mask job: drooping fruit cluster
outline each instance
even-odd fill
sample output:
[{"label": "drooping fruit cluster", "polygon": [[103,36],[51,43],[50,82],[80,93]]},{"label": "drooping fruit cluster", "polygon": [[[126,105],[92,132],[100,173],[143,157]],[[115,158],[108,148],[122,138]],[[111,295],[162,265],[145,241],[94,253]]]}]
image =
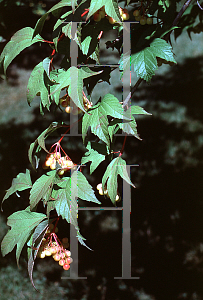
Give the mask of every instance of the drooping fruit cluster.
[{"label": "drooping fruit cluster", "polygon": [[[82,111],[79,107],[78,108],[72,100],[72,104],[71,101],[71,99],[69,95],[65,94],[61,99],[60,97],[59,103],[61,106],[65,108],[65,112],[69,114],[70,113],[72,113],[74,115],[80,114]],[[86,97],[86,96],[83,95],[83,102],[85,110],[87,110],[94,105],[93,104],[93,103],[89,101]]]},{"label": "drooping fruit cluster", "polygon": [[[97,185],[97,189],[100,195],[104,195],[109,198],[110,198],[106,185],[104,187],[104,191],[102,188],[102,183],[100,183]],[[117,193],[115,200],[117,202],[119,202],[121,199],[120,195],[118,194]]]},{"label": "drooping fruit cluster", "polygon": [[75,165],[72,161],[68,156],[64,156],[62,157],[60,152],[53,152],[55,153],[48,154],[44,163],[43,167],[44,169],[49,168],[52,170],[56,169],[56,163],[58,163],[61,167],[62,169],[58,171],[59,176],[60,175],[63,175],[65,171],[69,170],[75,166]]},{"label": "drooping fruit cluster", "polygon": [[65,245],[69,245],[68,242],[68,238],[63,238],[61,243],[56,234],[52,232],[53,233],[48,233],[49,229],[43,239],[37,254],[37,257],[41,258],[45,258],[45,256],[52,256],[55,261],[59,261],[58,262],[61,267],[62,265],[64,270],[68,270],[73,260],[71,257],[71,253],[69,250],[65,249]]},{"label": "drooping fruit cluster", "polygon": [[141,15],[140,12],[140,10],[136,9],[138,10],[135,10],[133,13],[134,18],[135,16],[135,20],[140,22],[140,25],[147,25],[145,24],[152,25],[153,23],[153,18],[149,17],[148,18],[145,14]]}]

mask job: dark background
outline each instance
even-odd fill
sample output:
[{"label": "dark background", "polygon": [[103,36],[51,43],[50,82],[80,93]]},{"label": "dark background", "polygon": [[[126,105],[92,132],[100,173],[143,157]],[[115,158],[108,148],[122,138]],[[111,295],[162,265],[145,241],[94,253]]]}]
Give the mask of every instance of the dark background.
[{"label": "dark background", "polygon": [[[203,87],[203,60],[202,49],[203,35],[192,34],[192,42],[185,32],[176,42],[172,39],[174,53],[178,64],[172,67],[163,66],[159,69],[149,85],[142,83],[132,100],[134,104],[141,106],[153,116],[137,117],[138,131],[143,141],[136,140],[133,136],[128,138],[123,156],[129,164],[140,164],[131,170],[131,179],[136,186],[132,191],[131,235],[132,249],[132,276],[139,276],[140,280],[114,280],[122,273],[121,258],[122,219],[121,212],[109,211],[95,211],[79,212],[79,226],[88,246],[92,248],[93,252],[79,245],[79,276],[86,276],[88,280],[62,280],[60,276],[67,276],[68,272],[63,271],[52,258],[38,259],[34,269],[34,281],[41,294],[34,290],[29,280],[26,268],[26,250],[21,257],[19,270],[16,264],[14,251],[0,260],[1,299],[48,299],[115,300],[126,299],[155,300],[170,300],[177,299],[198,300],[203,299],[203,209],[202,191],[203,167],[202,163],[203,129],[203,107],[202,103]],[[39,99],[34,100],[30,108],[26,102],[26,86],[32,68],[50,53],[50,47],[34,45],[17,57],[8,69],[8,79],[0,81],[0,188],[0,198],[2,199],[12,180],[19,173],[30,167],[27,154],[30,143],[53,121],[59,119],[66,120],[67,116],[61,112],[46,114],[43,118],[39,113]],[[5,23],[0,25],[1,49],[15,32],[25,26],[33,27],[40,15],[56,2],[34,2],[26,1],[24,6],[9,5],[1,11],[1,19]],[[25,191],[19,199],[15,194],[3,203],[3,212],[0,216],[1,228],[1,240],[7,231],[6,218],[12,213],[28,206],[28,195]],[[93,101],[97,101],[103,91],[112,93],[121,100],[122,87],[118,72],[113,71],[110,86],[106,83],[93,92]],[[79,162],[85,150],[79,138],[72,138],[64,140],[63,147],[75,163]],[[112,38],[104,35],[101,45],[101,63],[117,63],[119,57],[109,49],[105,50],[105,41]],[[105,169],[102,165],[100,169],[87,178],[95,189]],[[59,226],[59,237],[69,236],[69,225],[64,221]],[[44,32],[48,35],[51,28],[51,19],[45,26]],[[112,204],[96,193],[101,202],[106,206]],[[117,149],[122,147],[123,138],[118,138]],[[48,148],[54,142],[53,138],[47,141]],[[32,171],[33,181],[39,175]],[[132,75],[132,83],[136,82],[135,75]]]}]

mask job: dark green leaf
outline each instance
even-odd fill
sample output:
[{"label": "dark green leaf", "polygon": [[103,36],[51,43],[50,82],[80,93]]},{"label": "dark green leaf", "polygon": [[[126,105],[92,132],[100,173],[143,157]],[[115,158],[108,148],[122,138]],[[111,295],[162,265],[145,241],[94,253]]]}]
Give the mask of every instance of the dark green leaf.
[{"label": "dark green leaf", "polygon": [[28,82],[27,91],[27,99],[29,106],[33,100],[38,93],[40,93],[41,101],[42,105],[48,109],[49,109],[51,103],[49,97],[49,90],[48,85],[46,81],[46,75],[43,62],[40,62],[33,70],[31,74]]},{"label": "dark green leaf", "polygon": [[29,237],[32,232],[32,231],[42,220],[46,218],[46,215],[39,213],[35,212],[31,212],[29,206],[27,209],[13,213],[12,215],[8,217],[7,225],[12,227],[11,228],[6,235],[3,240],[1,244],[1,249],[3,257],[14,249],[15,245],[17,245],[16,255],[17,263],[18,263],[21,252],[23,247],[28,240]]},{"label": "dark green leaf", "polygon": [[109,165],[108,166],[102,179],[102,186],[103,190],[106,183],[107,183],[107,190],[111,200],[114,205],[116,203],[115,199],[116,199],[118,185],[117,180],[117,176],[119,175],[128,183],[134,187],[135,187],[131,181],[128,175],[126,167],[126,162],[120,157],[116,157],[118,158],[113,159]]},{"label": "dark green leaf", "polygon": [[[91,143],[89,142],[86,148],[88,149],[88,153],[87,151],[83,157],[82,156],[81,164],[84,164],[90,161],[91,161],[90,168],[90,173],[91,175],[101,162],[105,160],[105,155],[100,153],[95,150],[91,148]],[[107,155],[107,150],[106,153]]]},{"label": "dark green leaf", "polygon": [[3,50],[0,57],[0,65],[3,61],[4,72],[6,72],[7,68],[14,58],[23,50],[28,47],[37,42],[43,42],[43,41],[42,37],[38,35],[33,39],[32,38],[34,30],[30,27],[26,27],[16,32],[12,37]]},{"label": "dark green leaf", "polygon": [[26,168],[26,173],[19,173],[16,178],[13,179],[11,187],[7,190],[6,194],[3,199],[2,203],[12,194],[18,191],[22,191],[27,189],[32,188],[32,184],[30,175],[30,171],[27,169]]},{"label": "dark green leaf", "polygon": [[38,179],[36,181],[33,185],[33,186],[30,193],[30,206],[31,210],[37,205],[39,201],[45,198],[47,193],[50,193],[53,187],[56,175],[56,170],[55,170],[48,172],[49,173],[43,175]]}]

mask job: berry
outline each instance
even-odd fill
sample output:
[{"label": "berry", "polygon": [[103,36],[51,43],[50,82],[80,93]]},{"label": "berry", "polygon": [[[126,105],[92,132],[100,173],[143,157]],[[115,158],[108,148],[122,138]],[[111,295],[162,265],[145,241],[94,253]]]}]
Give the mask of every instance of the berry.
[{"label": "berry", "polygon": [[140,21],[140,20],[142,17],[140,15],[136,17],[135,18],[136,21]]},{"label": "berry", "polygon": [[112,25],[116,23],[116,20],[111,17],[108,18],[110,19],[108,19],[110,24],[112,24]]},{"label": "berry", "polygon": [[141,25],[145,25],[147,21],[147,18],[145,17],[141,17],[140,22]]},{"label": "berry", "polygon": [[65,258],[65,256],[66,256],[64,252],[63,251],[60,255],[60,258]]},{"label": "berry", "polygon": [[60,261],[61,258],[59,254],[55,254],[53,257],[54,260],[56,261]]},{"label": "berry", "polygon": [[65,164],[64,162],[65,166],[65,167],[70,168],[75,164],[70,160],[66,160]]},{"label": "berry", "polygon": [[66,263],[69,264],[73,262],[71,261],[73,261],[71,257],[67,257],[69,258],[66,258]]},{"label": "berry", "polygon": [[55,254],[56,254],[58,249],[54,246],[55,247],[52,247],[51,246],[50,251],[52,255]]},{"label": "berry", "polygon": [[96,12],[94,15],[94,21],[97,22],[101,21],[101,16],[99,12]]},{"label": "berry", "polygon": [[51,256],[52,254],[50,250],[48,249],[46,250],[45,251],[45,255],[47,256]]},{"label": "berry", "polygon": [[96,190],[100,190],[102,187],[102,183],[99,183],[96,188],[98,189]]},{"label": "berry", "polygon": [[50,165],[50,169],[53,170],[56,168],[56,162],[55,161]]},{"label": "berry", "polygon": [[147,18],[147,21],[146,21],[148,25],[154,24],[153,23],[153,18]]},{"label": "berry", "polygon": [[140,11],[139,10],[135,10],[133,13],[133,16],[138,17],[140,15]]},{"label": "berry", "polygon": [[124,13],[121,17],[123,21],[130,19],[129,18],[129,14],[128,13]]},{"label": "berry", "polygon": [[120,196],[118,195],[116,195],[115,201],[118,202],[120,201]]},{"label": "berry", "polygon": [[71,114],[72,108],[69,106],[68,106],[65,108],[65,112],[69,114],[70,112]]},{"label": "berry", "polygon": [[62,96],[64,97],[60,98],[59,103],[62,107],[67,107],[70,103],[70,97],[68,96]]},{"label": "berry", "polygon": [[65,250],[66,257],[67,256],[71,257],[69,256],[71,256],[71,252],[69,250]]},{"label": "berry", "polygon": [[62,266],[65,264],[65,260],[64,259],[60,259],[59,261],[59,265]]},{"label": "berry", "polygon": [[68,239],[69,238],[65,237],[62,239],[62,243],[68,243]]},{"label": "berry", "polygon": [[99,15],[102,17],[100,18],[104,18],[106,14],[104,10],[100,10],[99,13]]},{"label": "berry", "polygon": [[65,270],[69,270],[70,266],[69,264],[65,263],[63,266],[64,271]]},{"label": "berry", "polygon": [[58,171],[58,175],[62,176],[63,174],[64,176],[65,171],[62,169]]},{"label": "berry", "polygon": [[45,162],[45,166],[48,167],[52,164],[52,159],[48,158]]},{"label": "berry", "polygon": [[100,195],[104,195],[102,188],[100,190],[99,188],[99,193]]},{"label": "berry", "polygon": [[42,251],[39,255],[40,258],[44,258],[46,256],[45,251]]}]

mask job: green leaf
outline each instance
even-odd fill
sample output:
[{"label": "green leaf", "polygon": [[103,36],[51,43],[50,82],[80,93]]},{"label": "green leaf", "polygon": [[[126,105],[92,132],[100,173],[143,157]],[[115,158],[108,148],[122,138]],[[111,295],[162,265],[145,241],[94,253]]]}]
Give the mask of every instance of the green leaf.
[{"label": "green leaf", "polygon": [[[175,58],[174,60],[172,49],[170,45],[164,40],[159,38],[155,38],[151,43],[149,47],[147,47],[140,51],[131,55],[131,63],[134,64],[134,69],[138,77],[140,77],[147,81],[150,81],[152,77],[155,73],[154,70],[158,69],[156,56],[157,57],[158,57],[170,62],[176,63]],[[126,54],[124,54],[121,59],[120,62],[120,70],[126,71],[130,64],[130,56]]]},{"label": "green leaf", "polygon": [[[105,155],[100,153],[97,151],[91,148],[91,142],[88,142],[88,144],[86,148],[88,149],[88,153],[87,151],[83,157],[82,156],[81,164],[84,164],[90,161],[91,161],[90,168],[90,174],[92,174],[97,167],[98,167],[101,162],[105,160]],[[106,150],[106,154],[107,156],[107,152]]]},{"label": "green leaf", "polygon": [[56,210],[57,214],[67,221],[68,223],[73,224],[76,229],[77,230],[78,230],[77,215],[78,210],[77,205],[77,200],[73,197],[71,193],[70,178],[66,178],[66,181],[57,185],[61,188],[59,189],[53,189],[52,196],[52,198],[56,199],[56,201],[54,201],[54,206]]},{"label": "green leaf", "polygon": [[32,231],[42,220],[46,218],[46,215],[39,213],[35,212],[31,212],[29,206],[27,209],[13,213],[12,215],[8,217],[7,225],[11,227],[11,228],[6,235],[3,240],[1,244],[1,249],[3,257],[14,249],[15,245],[17,245],[16,255],[17,263],[19,262],[19,258],[23,247],[28,240],[29,236],[31,235]]},{"label": "green leaf", "polygon": [[118,118],[126,120],[130,120],[130,116],[127,116],[117,98],[115,97],[111,94],[107,94],[103,97],[102,101],[89,110],[89,114],[85,114],[83,117],[82,124],[82,128],[83,142],[84,140],[89,126],[91,127],[91,131],[96,135],[104,142],[106,143],[109,148],[110,148],[110,141],[108,127],[108,122],[107,115],[111,116],[115,118]]},{"label": "green leaf", "polygon": [[89,50],[90,45],[92,38],[91,36],[87,36],[83,41],[81,44],[81,47],[83,54],[87,55]]},{"label": "green leaf", "polygon": [[65,35],[67,37],[68,35],[69,39],[72,39],[71,31],[72,27],[72,21],[70,22],[65,26],[62,27],[62,31]]},{"label": "green leaf", "polygon": [[153,115],[145,111],[142,107],[133,105],[129,107],[129,109],[128,109],[131,114],[140,114],[149,115]]},{"label": "green leaf", "polygon": [[128,133],[126,134],[130,134],[136,137],[137,139],[142,140],[139,136],[137,132],[137,125],[135,120],[133,117],[133,120],[129,122],[125,122],[121,123],[119,122],[118,124],[121,130],[122,128],[123,132]]},{"label": "green leaf", "polygon": [[[80,237],[78,224],[77,220],[78,214],[77,198],[79,197],[81,199],[99,204],[101,204],[95,196],[94,191],[83,174],[80,172],[74,171],[71,177],[64,177],[62,182],[57,184],[54,188],[52,192],[52,197],[56,201],[52,201],[58,215],[67,220],[68,223],[72,224],[76,228],[77,232]],[[86,246],[84,242],[80,239],[78,239],[82,244]]]},{"label": "green leaf", "polygon": [[43,175],[39,178],[36,181],[33,185],[33,186],[30,193],[30,206],[31,210],[37,205],[39,201],[45,198],[47,193],[51,193],[55,179],[56,175],[56,170],[55,170],[48,172],[49,173]]},{"label": "green leaf", "polygon": [[88,18],[91,16],[98,10],[102,7],[105,6],[105,10],[106,14],[114,19],[118,22],[121,22],[121,19],[118,7],[118,3],[117,0],[91,0],[90,5],[89,12],[87,18]]},{"label": "green leaf", "polygon": [[108,148],[110,148],[110,141],[108,131],[108,122],[107,115],[103,113],[103,110],[99,108],[101,107],[100,104],[95,106],[87,112],[89,112],[89,114],[84,114],[82,121],[82,131],[83,141],[84,141],[87,131],[89,127],[90,126],[92,133],[93,133],[100,138],[103,142],[107,144]]},{"label": "green leaf", "polygon": [[128,183],[134,187],[135,187],[133,183],[131,181],[128,175],[126,167],[126,162],[120,157],[116,157],[118,158],[113,159],[109,165],[108,166],[102,179],[102,186],[103,190],[106,183],[107,183],[107,190],[111,200],[114,205],[116,203],[115,199],[116,199],[118,185],[117,180],[117,176],[119,175]]},{"label": "green leaf", "polygon": [[76,197],[79,197],[80,199],[92,202],[99,204],[101,204],[100,201],[98,201],[95,195],[91,185],[88,182],[86,178],[81,172],[77,171],[74,171],[71,177],[71,196],[72,194]]},{"label": "green leaf", "polygon": [[7,190],[6,194],[3,199],[2,202],[2,203],[12,194],[18,191],[22,191],[27,189],[32,188],[32,184],[30,175],[30,171],[27,169],[26,168],[26,173],[19,173],[16,178],[13,179],[11,187]]},{"label": "green leaf", "polygon": [[6,45],[1,54],[0,59],[0,65],[3,61],[4,72],[6,72],[7,68],[14,58],[22,51],[26,48],[37,42],[43,42],[43,41],[42,37],[38,35],[33,39],[32,38],[34,30],[30,27],[26,27],[18,31],[13,35],[11,39]]},{"label": "green leaf", "polygon": [[[42,105],[48,109],[49,109],[51,103],[49,97],[49,91],[48,80],[48,76],[46,75],[45,68],[47,68],[47,61],[43,60],[45,61],[38,63],[40,64],[36,65],[31,74],[28,82],[27,89],[27,99],[29,106],[33,100],[38,93],[40,93],[41,101]],[[53,83],[49,82],[52,84],[55,84]]]},{"label": "green leaf", "polygon": [[105,115],[106,112],[106,115],[112,116],[112,117],[126,120],[130,120],[130,117],[126,115],[124,110],[122,106],[119,102],[119,101],[114,95],[110,94],[106,94],[103,98],[101,102],[100,108]]},{"label": "green leaf", "polygon": [[52,13],[58,11],[58,9],[68,6],[72,6],[71,2],[73,1],[71,0],[63,0],[61,1],[55,5],[40,18],[36,24],[33,34],[33,39],[39,32],[40,34],[44,25],[44,23],[47,18],[48,14],[52,12]]},{"label": "green leaf", "polygon": [[73,66],[74,67],[70,67],[67,71],[61,70],[57,77],[58,79],[58,85],[55,87],[51,87],[51,95],[55,94],[54,95],[56,104],[59,100],[59,97],[61,89],[68,86],[68,93],[72,100],[76,105],[78,107],[85,112],[86,112],[84,107],[83,100],[83,96],[82,92],[83,88],[83,81],[84,79],[97,74],[101,73],[101,71],[99,72],[94,72],[89,69],[90,68],[84,67],[83,67],[79,69]]},{"label": "green leaf", "polygon": [[48,57],[44,59],[42,63],[43,65],[44,70],[46,73],[48,78],[50,79],[50,65],[51,59]]}]

